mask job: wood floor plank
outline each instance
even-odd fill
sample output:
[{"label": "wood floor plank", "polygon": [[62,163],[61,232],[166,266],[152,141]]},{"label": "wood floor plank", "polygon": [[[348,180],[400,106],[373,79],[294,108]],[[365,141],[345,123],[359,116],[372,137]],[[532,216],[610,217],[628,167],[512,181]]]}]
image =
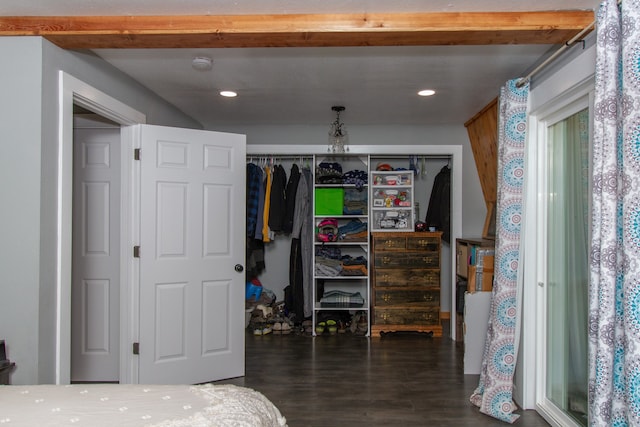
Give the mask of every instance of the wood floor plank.
[{"label": "wood floor plank", "polygon": [[[480,413],[468,400],[478,384],[479,375],[463,375],[463,347],[447,337],[428,338],[424,336],[369,338],[346,334],[312,337],[301,334],[255,336],[248,333],[246,337],[246,377],[222,381],[252,388],[261,392],[275,404],[286,418],[290,427],[312,427],[442,426],[505,427],[505,423]],[[536,412],[519,410],[520,418],[517,422],[519,427],[540,427],[549,425]]]}]

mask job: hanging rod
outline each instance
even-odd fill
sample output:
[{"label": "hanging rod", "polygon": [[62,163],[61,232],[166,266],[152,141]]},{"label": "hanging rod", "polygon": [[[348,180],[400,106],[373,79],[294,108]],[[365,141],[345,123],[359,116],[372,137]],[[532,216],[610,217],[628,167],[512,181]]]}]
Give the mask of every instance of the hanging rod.
[{"label": "hanging rod", "polygon": [[[397,159],[405,159],[411,157],[415,157],[420,159],[424,158],[428,160],[447,160],[451,159],[452,155],[438,155],[420,154],[416,155],[406,154],[375,154],[371,156],[372,160]],[[299,159],[308,160],[313,159],[313,155],[283,155],[261,154],[254,154],[246,154],[247,161],[256,159],[275,160],[301,160]],[[322,157],[325,155],[318,155],[315,157]]]},{"label": "hanging rod", "polygon": [[578,41],[588,32],[595,26],[596,22],[594,19],[594,21],[577,34],[563,45],[544,61],[535,68],[527,75],[524,77],[520,78],[516,84],[516,87],[520,88],[528,82],[529,82],[533,75],[537,73],[558,57],[563,51],[572,46]]},{"label": "hanging rod", "polygon": [[395,160],[400,159],[406,159],[412,157],[420,159],[435,160],[450,160],[452,157],[452,155],[445,155],[437,154],[439,155],[419,154],[415,155],[409,154],[373,154],[370,156],[372,160],[380,160],[391,159]]},{"label": "hanging rod", "polygon": [[255,160],[268,160],[273,162],[285,160],[311,160],[314,156],[306,155],[284,155],[262,154],[247,154],[246,157],[248,162]]}]

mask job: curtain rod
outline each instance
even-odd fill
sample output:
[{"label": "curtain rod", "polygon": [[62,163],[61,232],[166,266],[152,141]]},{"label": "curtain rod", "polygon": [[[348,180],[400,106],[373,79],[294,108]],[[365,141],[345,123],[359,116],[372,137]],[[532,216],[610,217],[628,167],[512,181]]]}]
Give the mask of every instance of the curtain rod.
[{"label": "curtain rod", "polygon": [[589,31],[595,26],[596,22],[595,20],[576,35],[571,39],[564,44],[560,48],[534,69],[530,73],[524,77],[520,78],[516,84],[516,87],[521,87],[530,81],[533,75],[537,73],[545,67],[564,51],[566,49],[574,45],[578,41]]}]

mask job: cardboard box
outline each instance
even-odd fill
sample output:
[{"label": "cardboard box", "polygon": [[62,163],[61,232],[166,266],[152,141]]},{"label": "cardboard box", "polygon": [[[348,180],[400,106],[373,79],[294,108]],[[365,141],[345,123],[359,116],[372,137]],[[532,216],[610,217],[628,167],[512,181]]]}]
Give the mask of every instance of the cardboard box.
[{"label": "cardboard box", "polygon": [[460,277],[468,278],[468,265],[469,261],[468,256],[468,245],[458,242],[457,245],[457,253],[456,251],[457,261],[456,263],[457,267],[457,275],[462,276]]}]

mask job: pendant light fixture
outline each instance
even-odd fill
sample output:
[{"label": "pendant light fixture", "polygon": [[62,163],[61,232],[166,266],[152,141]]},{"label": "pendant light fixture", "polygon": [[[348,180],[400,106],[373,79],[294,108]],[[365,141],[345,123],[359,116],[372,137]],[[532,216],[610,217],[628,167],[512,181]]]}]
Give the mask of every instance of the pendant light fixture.
[{"label": "pendant light fixture", "polygon": [[333,153],[344,153],[349,151],[348,144],[348,134],[345,125],[340,122],[340,113],[345,110],[345,106],[332,106],[331,109],[336,112],[336,119],[331,125],[328,135],[328,152]]}]

